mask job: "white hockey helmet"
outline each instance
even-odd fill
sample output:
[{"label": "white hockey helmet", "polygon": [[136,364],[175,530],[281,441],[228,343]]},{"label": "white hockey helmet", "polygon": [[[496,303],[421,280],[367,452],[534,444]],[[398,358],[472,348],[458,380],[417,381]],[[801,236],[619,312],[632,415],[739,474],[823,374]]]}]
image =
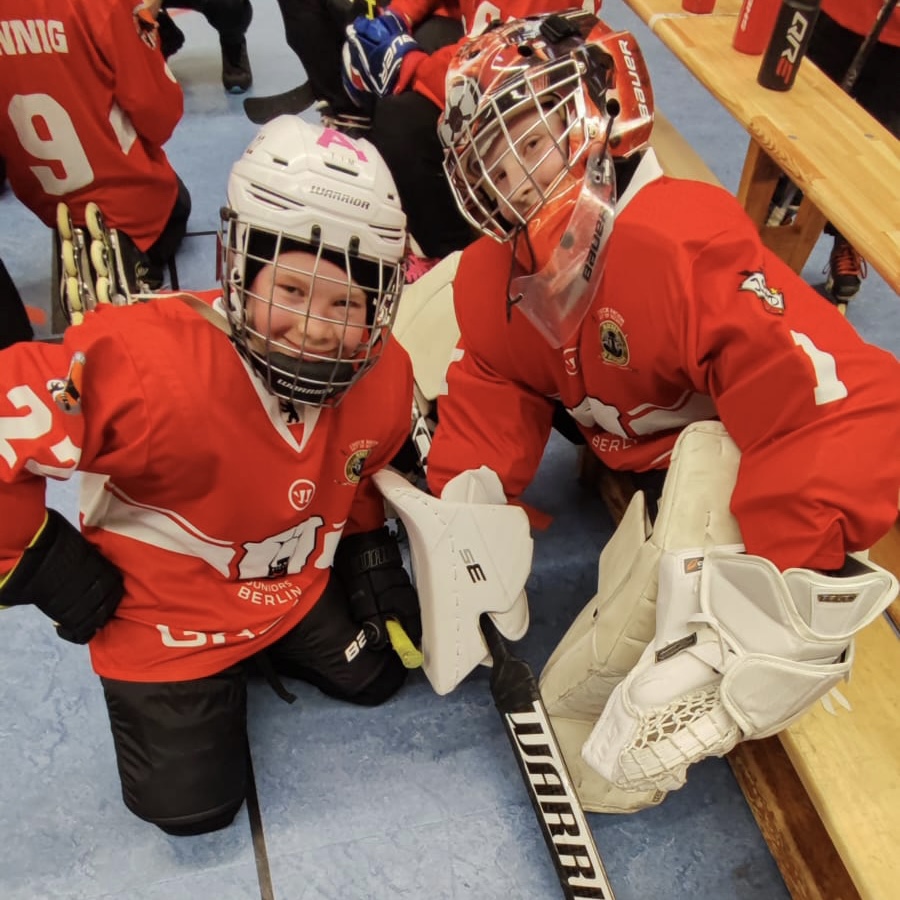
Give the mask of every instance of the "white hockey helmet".
[{"label": "white hockey helmet", "polygon": [[[365,140],[354,140],[335,130],[284,115],[265,124],[230,171],[226,205],[221,212],[221,272],[226,310],[235,344],[265,382],[269,391],[288,403],[318,406],[338,404],[344,392],[378,361],[393,323],[402,282],[400,266],[406,250],[405,218],[391,173],[375,147]],[[337,319],[311,314],[309,301],[304,309],[278,302],[276,283],[282,278],[303,280],[309,299],[318,285],[347,289],[347,301]],[[342,330],[339,350],[316,353],[306,334],[316,319]],[[287,313],[300,319],[299,338],[285,344],[271,335],[273,317]],[[348,327],[351,291],[362,289],[366,297],[366,329]],[[252,292],[263,266],[272,266],[272,278],[264,279],[258,293]],[[292,254],[290,267],[284,254],[297,250],[305,252],[303,267],[297,268],[297,254]],[[351,331],[356,337],[343,342]]]}]

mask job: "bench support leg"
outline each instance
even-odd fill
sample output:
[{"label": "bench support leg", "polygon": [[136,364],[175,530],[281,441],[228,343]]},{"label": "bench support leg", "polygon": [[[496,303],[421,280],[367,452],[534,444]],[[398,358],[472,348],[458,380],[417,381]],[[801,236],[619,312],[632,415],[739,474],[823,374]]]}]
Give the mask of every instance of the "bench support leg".
[{"label": "bench support leg", "polygon": [[769,226],[765,224],[776,185],[781,174],[781,169],[751,137],[737,193],[737,197],[758,229],[764,244],[795,271],[799,273],[803,268],[824,227],[826,219],[805,196],[802,201],[794,222],[788,225]]}]

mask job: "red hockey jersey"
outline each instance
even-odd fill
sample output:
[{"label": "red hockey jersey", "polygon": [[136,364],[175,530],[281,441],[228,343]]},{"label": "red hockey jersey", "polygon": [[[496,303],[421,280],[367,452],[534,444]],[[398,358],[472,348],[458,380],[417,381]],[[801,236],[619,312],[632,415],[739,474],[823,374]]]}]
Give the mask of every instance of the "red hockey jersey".
[{"label": "red hockey jersey", "polygon": [[720,187],[663,177],[652,153],[645,158],[617,210],[602,282],[586,318],[567,346],[555,351],[515,307],[507,323],[506,304],[511,248],[483,237],[464,251],[453,288],[461,334],[460,357],[448,370],[449,394],[439,399],[439,423],[429,458],[428,484],[436,494],[457,473],[486,464],[498,473],[510,498],[516,498],[533,478],[551,429],[552,401],[558,398],[574,418],[593,452],[613,469],[638,471],[666,467],[677,433],[691,421],[720,418],[743,453],[732,506],[749,552],[769,558],[779,566],[840,567],[846,551],[865,549],[881,537],[896,519],[900,481],[900,364],[892,355],[863,342],[845,318],[766,248],[736,200]]},{"label": "red hockey jersey", "polygon": [[45,477],[64,479],[82,470],[82,532],[123,572],[126,594],[115,616],[90,643],[91,660],[98,674],[126,681],[189,680],[217,672],[276,640],[300,620],[322,594],[340,533],[372,530],[384,524],[384,504],[369,475],[389,462],[408,435],[413,382],[407,355],[390,339],[380,360],[334,408],[306,409],[293,424],[223,333],[178,298],[170,296],[141,306],[101,308],[64,334],[63,344],[18,344],[0,353],[0,573],[10,569],[40,526],[44,512]]},{"label": "red hockey jersey", "polygon": [[[583,0],[581,4],[574,0],[484,0],[459,0],[459,15],[467,34],[460,42],[441,48],[423,60],[417,67],[413,81],[413,88],[443,108],[445,97],[445,80],[449,63],[459,47],[470,37],[482,33],[490,22],[499,21],[561,11],[579,6],[595,14],[599,12],[603,0]],[[402,14],[415,23],[421,21],[429,5],[429,0],[392,0],[391,9]]]},{"label": "red hockey jersey", "polygon": [[66,201],[77,223],[83,223],[86,202],[98,202],[109,225],[122,229],[144,251],[160,236],[174,205],[178,189],[176,176],[162,148],[183,114],[183,95],[153,38],[141,39],[133,15],[136,0],[4,0],[0,17],[0,154],[6,160],[8,180],[16,196],[50,227],[55,223],[57,202]]},{"label": "red hockey jersey", "polygon": [[[821,11],[828,15],[842,26],[864,37],[869,34],[884,4],[884,0],[822,0]],[[896,8],[888,19],[879,37],[880,42],[900,47],[900,8]],[[895,86],[895,90],[900,90],[900,86]]]}]

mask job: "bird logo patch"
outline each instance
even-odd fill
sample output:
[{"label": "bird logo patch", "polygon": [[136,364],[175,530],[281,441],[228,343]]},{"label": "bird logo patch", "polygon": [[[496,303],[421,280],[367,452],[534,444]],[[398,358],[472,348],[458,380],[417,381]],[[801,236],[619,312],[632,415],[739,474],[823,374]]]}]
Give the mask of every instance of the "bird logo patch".
[{"label": "bird logo patch", "polygon": [[47,383],[47,387],[55,404],[63,411],[70,414],[78,414],[81,410],[81,402],[83,378],[83,374],[86,358],[83,352],[78,351],[73,355],[66,379],[53,379]]},{"label": "bird logo patch", "polygon": [[784,293],[776,289],[768,287],[763,271],[750,272],[745,270],[740,273],[744,278],[738,289],[752,293],[762,300],[764,311],[774,315],[783,315],[785,311]]}]

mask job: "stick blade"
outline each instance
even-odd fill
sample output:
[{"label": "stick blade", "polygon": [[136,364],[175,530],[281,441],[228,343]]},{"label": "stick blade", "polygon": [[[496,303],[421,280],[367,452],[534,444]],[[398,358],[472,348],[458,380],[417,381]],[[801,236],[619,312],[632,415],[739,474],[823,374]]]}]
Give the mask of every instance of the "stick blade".
[{"label": "stick blade", "polygon": [[264,124],[281,115],[300,114],[312,105],[315,100],[311,86],[308,81],[283,93],[266,96],[244,98],[243,103],[244,111],[250,121],[256,124]]}]

